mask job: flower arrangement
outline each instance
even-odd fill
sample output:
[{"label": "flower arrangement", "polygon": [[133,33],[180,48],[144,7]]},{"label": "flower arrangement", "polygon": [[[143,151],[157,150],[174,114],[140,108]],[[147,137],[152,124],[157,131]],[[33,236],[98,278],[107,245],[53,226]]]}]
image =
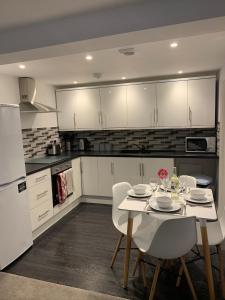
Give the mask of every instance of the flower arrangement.
[{"label": "flower arrangement", "polygon": [[165,180],[168,176],[168,170],[163,168],[162,168],[160,169],[159,170],[157,174],[158,176],[161,180]]}]

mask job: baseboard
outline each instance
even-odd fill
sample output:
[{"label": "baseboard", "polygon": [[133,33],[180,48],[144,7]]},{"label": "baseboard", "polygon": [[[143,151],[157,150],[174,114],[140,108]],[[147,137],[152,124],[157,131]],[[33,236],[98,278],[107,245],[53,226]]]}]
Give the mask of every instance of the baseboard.
[{"label": "baseboard", "polygon": [[77,199],[70,204],[64,209],[60,211],[45,223],[34,231],[32,233],[33,237],[33,241],[34,240],[48,229],[57,222],[63,217],[80,204],[81,198]]},{"label": "baseboard", "polygon": [[82,196],[80,200],[80,203],[84,203],[101,204],[112,205],[112,198],[110,197],[92,196],[94,197],[90,196]]}]

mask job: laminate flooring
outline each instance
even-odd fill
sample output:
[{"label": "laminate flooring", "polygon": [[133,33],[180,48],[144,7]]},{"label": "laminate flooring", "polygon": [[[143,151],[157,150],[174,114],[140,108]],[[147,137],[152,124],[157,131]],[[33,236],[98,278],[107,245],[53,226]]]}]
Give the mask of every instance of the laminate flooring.
[{"label": "laminate flooring", "polygon": [[[144,289],[141,277],[138,273],[134,278],[130,274],[128,290],[122,289],[123,261],[124,250],[119,252],[113,271],[110,267],[111,260],[119,234],[112,224],[111,210],[111,206],[95,204],[81,204],[68,214],[34,241],[34,246],[13,263],[4,270],[6,272],[46,281],[117,296],[135,300],[143,300],[148,299],[149,289]],[[163,271],[160,275],[156,292],[156,299],[161,300],[166,300],[170,299],[177,300],[186,300],[192,299],[188,286],[184,277],[182,279],[180,288],[176,289],[175,284],[178,266],[176,265],[169,271]],[[199,300],[208,299],[207,286],[204,277],[204,270],[203,263],[199,261],[188,266],[194,283]],[[216,299],[222,299],[220,296],[218,272],[214,271],[215,285],[217,295]],[[151,266],[146,266],[149,285],[150,285],[153,269]],[[131,259],[131,269],[135,261],[137,254],[137,250],[132,250]]]}]

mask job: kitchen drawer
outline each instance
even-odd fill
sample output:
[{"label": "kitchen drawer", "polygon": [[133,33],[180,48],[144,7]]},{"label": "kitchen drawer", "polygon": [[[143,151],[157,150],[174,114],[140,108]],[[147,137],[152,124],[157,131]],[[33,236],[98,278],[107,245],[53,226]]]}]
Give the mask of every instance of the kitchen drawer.
[{"label": "kitchen drawer", "polygon": [[27,187],[29,188],[37,184],[39,184],[46,181],[47,180],[51,180],[51,173],[50,169],[46,169],[46,170],[41,171],[33,174],[27,177]]},{"label": "kitchen drawer", "polygon": [[31,214],[32,232],[43,224],[53,216],[53,206],[52,201],[48,200],[47,200],[37,207],[31,210]]},{"label": "kitchen drawer", "polygon": [[51,182],[49,179],[38,184],[32,186],[28,188],[28,196],[30,207],[31,210],[47,200],[52,200],[52,191]]}]

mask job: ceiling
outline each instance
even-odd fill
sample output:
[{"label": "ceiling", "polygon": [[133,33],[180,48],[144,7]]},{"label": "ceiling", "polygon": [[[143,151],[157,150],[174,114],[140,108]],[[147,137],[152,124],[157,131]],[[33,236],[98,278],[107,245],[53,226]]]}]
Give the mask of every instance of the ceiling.
[{"label": "ceiling", "polygon": [[79,14],[83,14],[89,12],[114,7],[135,1],[133,0],[81,0],[32,0],[0,0],[0,30],[21,26],[53,19],[62,18],[67,16]]},{"label": "ceiling", "polygon": [[[45,81],[46,83],[58,86],[73,84],[73,81],[78,81],[79,85],[99,81],[109,81],[120,80],[124,75],[128,80],[143,77],[149,77],[175,75],[179,70],[183,70],[183,75],[186,73],[200,72],[220,69],[225,63],[225,31],[214,33],[175,39],[178,43],[178,47],[173,49],[169,46],[173,39],[140,44],[131,46],[135,48],[135,54],[132,56],[124,56],[118,52],[119,48],[109,49],[64,56],[33,61],[24,62],[27,68],[23,70],[19,69],[19,63],[0,66],[0,73],[17,76],[28,76]],[[93,57],[93,61],[86,61],[85,56],[90,53]],[[102,77],[97,80],[92,75],[96,73],[102,73]]]}]

